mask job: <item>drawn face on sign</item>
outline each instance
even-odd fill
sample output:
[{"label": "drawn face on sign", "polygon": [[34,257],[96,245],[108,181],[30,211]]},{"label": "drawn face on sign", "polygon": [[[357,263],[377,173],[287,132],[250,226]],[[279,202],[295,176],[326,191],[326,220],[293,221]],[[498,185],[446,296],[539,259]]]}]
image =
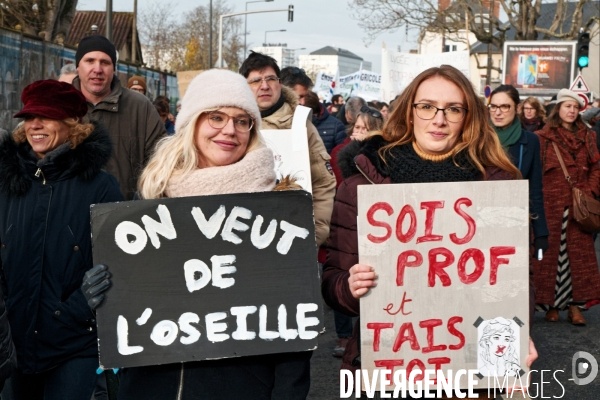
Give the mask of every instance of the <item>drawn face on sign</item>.
[{"label": "drawn face on sign", "polygon": [[[423,112],[421,117],[418,116],[416,108],[413,107],[412,118],[415,140],[420,149],[424,152],[431,155],[438,155],[447,153],[453,149],[462,132],[464,123],[464,118],[458,122],[450,122],[441,110],[431,117],[428,112]],[[432,106],[440,109],[450,107],[459,107],[463,109],[467,109],[465,97],[462,90],[454,83],[438,76],[435,76],[422,82],[416,92],[415,96],[414,103],[427,104],[429,109]],[[450,118],[456,120],[455,116]]]},{"label": "drawn face on sign", "polygon": [[490,340],[491,344],[490,349],[496,357],[501,357],[505,354],[507,349],[510,344],[514,339],[511,333],[504,331],[505,332],[498,333],[491,336]]},{"label": "drawn face on sign", "polygon": [[[215,112],[207,113],[203,113],[197,121],[195,131],[195,144],[199,155],[200,163],[199,167],[201,168],[230,165],[240,160],[246,152],[250,140],[251,130],[245,131],[244,123],[253,123],[250,117],[244,110],[233,107],[223,107]],[[226,119],[226,124],[221,128],[215,128],[215,126],[221,126]]]},{"label": "drawn face on sign", "polygon": [[[483,322],[479,330],[479,341],[480,351],[478,355],[478,370],[485,376],[500,376],[509,375],[513,376],[520,368],[520,359],[518,351],[518,326],[514,321],[506,319],[502,317],[497,318]],[[514,345],[517,341],[517,346]]]}]

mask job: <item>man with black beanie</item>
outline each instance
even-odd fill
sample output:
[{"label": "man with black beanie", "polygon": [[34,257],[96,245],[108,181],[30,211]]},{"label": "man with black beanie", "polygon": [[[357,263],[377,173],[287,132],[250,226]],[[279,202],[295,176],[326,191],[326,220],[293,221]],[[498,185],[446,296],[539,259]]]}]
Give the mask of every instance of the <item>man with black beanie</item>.
[{"label": "man with black beanie", "polygon": [[106,168],[118,181],[125,200],[131,200],[136,192],[139,175],[154,148],[157,141],[166,134],[165,128],[155,108],[147,97],[139,93],[124,88],[115,73],[117,58],[115,46],[104,36],[98,34],[85,37],[79,43],[76,54],[76,64],[78,76],[74,78],[73,85],[84,94],[88,103],[88,116],[91,120],[100,122],[106,126],[113,141],[113,155]]}]

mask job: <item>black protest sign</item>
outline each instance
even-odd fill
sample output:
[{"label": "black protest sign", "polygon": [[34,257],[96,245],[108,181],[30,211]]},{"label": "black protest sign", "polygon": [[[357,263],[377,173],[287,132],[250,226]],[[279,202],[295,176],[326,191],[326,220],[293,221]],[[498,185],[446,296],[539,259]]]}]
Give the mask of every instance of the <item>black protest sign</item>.
[{"label": "black protest sign", "polygon": [[311,195],[304,191],[286,191],[137,201],[92,206],[92,233],[94,264],[107,264],[112,276],[112,285],[101,307],[97,309],[100,361],[103,368],[128,367],[316,349],[318,333],[324,330]]}]

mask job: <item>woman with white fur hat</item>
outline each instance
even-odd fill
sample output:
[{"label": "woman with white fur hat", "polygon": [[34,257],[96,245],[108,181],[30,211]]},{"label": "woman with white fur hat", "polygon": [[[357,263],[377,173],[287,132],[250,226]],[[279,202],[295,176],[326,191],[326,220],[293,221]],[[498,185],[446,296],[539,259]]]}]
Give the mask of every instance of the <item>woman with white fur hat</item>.
[{"label": "woman with white fur hat", "polygon": [[536,289],[536,302],[539,308],[546,311],[546,321],[558,321],[560,310],[568,309],[568,320],[575,325],[585,325],[586,321],[580,311],[600,302],[600,279],[592,235],[582,231],[573,219],[571,188],[565,177],[554,145],[555,143],[570,176],[570,182],[588,195],[598,196],[600,192],[600,167],[598,163],[600,158],[596,145],[596,135],[584,124],[579,113],[584,104],[582,99],[576,93],[563,88],[558,94],[555,107],[550,114],[544,128],[536,132],[540,139],[543,179],[544,204],[549,232],[549,248],[542,261],[534,260],[534,278]]},{"label": "woman with white fur hat", "polygon": [[[230,71],[213,69],[202,73],[192,80],[183,99],[174,135],[162,139],[139,180],[138,193],[141,198],[148,199],[299,189],[301,187],[287,179],[276,182],[273,153],[264,143],[260,134],[261,116],[252,92],[242,76]],[[269,399],[274,398],[305,399],[310,385],[310,359],[312,352],[298,352],[171,364],[123,369],[120,373],[119,399],[158,399],[162,400],[211,399]],[[92,295],[86,295],[92,308],[102,302],[101,293],[92,291]]]}]

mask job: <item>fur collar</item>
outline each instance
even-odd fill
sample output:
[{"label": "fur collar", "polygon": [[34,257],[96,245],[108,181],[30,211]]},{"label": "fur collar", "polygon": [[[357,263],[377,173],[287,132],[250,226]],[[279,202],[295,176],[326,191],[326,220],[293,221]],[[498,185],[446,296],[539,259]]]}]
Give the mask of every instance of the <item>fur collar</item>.
[{"label": "fur collar", "polygon": [[282,89],[281,93],[284,98],[285,102],[289,104],[291,107],[293,112],[295,110],[299,103],[298,96],[294,91],[294,90],[286,86],[282,85]]},{"label": "fur collar", "polygon": [[37,169],[41,168],[47,180],[56,181],[77,177],[85,181],[90,181],[98,174],[108,161],[112,153],[112,142],[105,128],[93,121],[95,130],[78,146],[72,150],[65,146],[61,146],[49,153],[42,160],[38,159],[27,142],[16,144],[11,135],[5,132],[0,134],[0,191],[12,195],[24,195],[31,187],[33,181],[39,179],[34,176]]}]

